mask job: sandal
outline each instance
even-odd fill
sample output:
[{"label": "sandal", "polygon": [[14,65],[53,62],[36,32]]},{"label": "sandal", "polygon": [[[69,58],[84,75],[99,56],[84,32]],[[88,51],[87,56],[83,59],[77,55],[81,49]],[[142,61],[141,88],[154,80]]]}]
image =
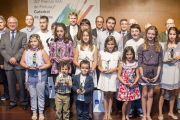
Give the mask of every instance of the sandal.
[{"label": "sandal", "polygon": [[147,118],[148,120],[152,120],[151,117],[152,116],[147,116]]},{"label": "sandal", "polygon": [[42,114],[39,115],[39,120],[44,120],[44,115]]},{"label": "sandal", "polygon": [[33,120],[37,120],[37,113],[33,113],[31,120],[32,119]]},{"label": "sandal", "polygon": [[113,120],[112,116],[110,115],[108,115],[108,120]]},{"label": "sandal", "polygon": [[103,120],[108,120],[108,119],[107,115],[104,115]]},{"label": "sandal", "polygon": [[146,116],[142,116],[142,120],[146,120]]}]

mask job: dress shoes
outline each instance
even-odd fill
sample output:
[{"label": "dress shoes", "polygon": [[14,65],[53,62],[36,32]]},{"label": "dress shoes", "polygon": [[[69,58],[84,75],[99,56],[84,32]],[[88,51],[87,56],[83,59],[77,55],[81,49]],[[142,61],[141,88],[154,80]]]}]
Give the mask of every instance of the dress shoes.
[{"label": "dress shoes", "polygon": [[28,105],[22,105],[23,110],[27,110],[28,109]]},{"label": "dress shoes", "polygon": [[9,105],[7,108],[7,110],[9,110],[17,106],[18,105]]}]

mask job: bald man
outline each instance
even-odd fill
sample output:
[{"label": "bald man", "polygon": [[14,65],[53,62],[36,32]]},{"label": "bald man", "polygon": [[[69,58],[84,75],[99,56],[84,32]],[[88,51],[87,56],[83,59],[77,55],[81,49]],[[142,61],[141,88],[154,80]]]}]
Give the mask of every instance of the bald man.
[{"label": "bald man", "polygon": [[173,19],[169,18],[169,20],[168,18],[165,24],[166,28],[166,31],[163,32],[159,34],[159,41],[162,42],[166,42],[168,38],[167,36],[169,28],[171,27],[175,27],[175,21]]},{"label": "bald man", "polygon": [[145,30],[149,27],[153,25],[151,23],[147,23],[144,27],[144,31]]}]

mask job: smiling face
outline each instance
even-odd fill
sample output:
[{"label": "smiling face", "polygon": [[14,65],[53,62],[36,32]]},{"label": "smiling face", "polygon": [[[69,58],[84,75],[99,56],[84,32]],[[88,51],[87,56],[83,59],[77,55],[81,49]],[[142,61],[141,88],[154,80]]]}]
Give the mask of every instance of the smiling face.
[{"label": "smiling face", "polygon": [[5,27],[6,22],[0,19],[0,30],[2,31]]},{"label": "smiling face", "polygon": [[18,22],[15,18],[11,17],[8,19],[8,20],[7,24],[10,30],[12,31],[16,30],[17,26],[18,26]]},{"label": "smiling face", "polygon": [[65,32],[63,28],[61,27],[57,27],[56,30],[57,37],[60,39],[61,38],[63,38]]},{"label": "smiling face", "polygon": [[155,30],[153,30],[149,29],[147,33],[147,38],[149,41],[154,40],[156,35]]},{"label": "smiling face", "polygon": [[69,70],[67,65],[63,66],[62,66],[60,71],[63,75],[67,75]]},{"label": "smiling face", "polygon": [[176,36],[176,31],[174,30],[170,30],[169,34],[168,35],[169,39],[171,42],[175,42],[177,35]]},{"label": "smiling face", "polygon": [[77,23],[77,17],[74,15],[70,15],[68,21],[69,19],[70,25],[75,26]]},{"label": "smiling face", "polygon": [[26,25],[30,27],[33,26],[34,21],[33,20],[32,16],[26,16],[25,21]]},{"label": "smiling face", "polygon": [[97,28],[100,29],[103,27],[103,18],[99,17],[97,18],[95,23]]},{"label": "smiling face", "polygon": [[89,36],[88,32],[84,31],[86,32],[83,32],[83,42],[85,43],[89,43]]},{"label": "smiling face", "polygon": [[81,64],[80,71],[81,69],[81,73],[82,75],[86,75],[89,71],[89,65],[87,64]]},{"label": "smiling face", "polygon": [[35,38],[31,38],[30,40],[30,44],[32,48],[37,48],[39,44],[37,39]]},{"label": "smiling face", "polygon": [[121,29],[122,31],[126,31],[128,27],[128,22],[126,21],[122,21],[120,24]]},{"label": "smiling face", "polygon": [[49,22],[47,22],[47,20],[43,18],[44,19],[40,19],[39,21],[41,30],[45,31],[46,30],[47,30]]},{"label": "smiling face", "polygon": [[140,36],[140,30],[136,28],[131,28],[131,36],[132,36],[134,40],[139,40]]},{"label": "smiling face", "polygon": [[106,24],[107,30],[111,31],[114,30],[115,25],[115,21],[113,19],[109,19]]},{"label": "smiling face", "polygon": [[166,28],[168,31],[170,27],[175,27],[175,23],[173,19],[168,19],[166,22]]},{"label": "smiling face", "polygon": [[80,26],[82,32],[83,31],[86,29],[89,29],[90,27],[88,24],[84,23]]},{"label": "smiling face", "polygon": [[107,45],[106,45],[109,52],[113,52],[115,45],[115,44],[114,40],[112,40],[108,42]]}]

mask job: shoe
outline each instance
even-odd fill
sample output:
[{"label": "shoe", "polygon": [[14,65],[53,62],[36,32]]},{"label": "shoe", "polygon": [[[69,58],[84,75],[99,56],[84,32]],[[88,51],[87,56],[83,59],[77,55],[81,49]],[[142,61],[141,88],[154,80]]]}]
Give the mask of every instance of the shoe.
[{"label": "shoe", "polygon": [[171,119],[178,119],[178,117],[174,115],[173,117],[170,113],[167,114],[171,117],[173,118]]},{"label": "shoe", "polygon": [[23,110],[27,110],[28,109],[28,105],[22,105]]},{"label": "shoe", "polygon": [[18,105],[10,105],[5,109],[9,110],[17,106]]},{"label": "shoe", "polygon": [[9,98],[9,95],[7,94],[3,94],[1,98],[1,100],[5,100]]},{"label": "shoe", "polygon": [[133,116],[133,114],[134,110],[132,109],[130,109],[129,117],[132,118]]},{"label": "shoe", "polygon": [[44,120],[44,115],[42,114],[39,115],[39,120]]},{"label": "shoe", "polygon": [[146,116],[147,120],[152,120],[151,117],[152,116]]},{"label": "shoe", "polygon": [[137,109],[137,111],[138,115],[142,117],[143,116],[143,112],[141,108],[139,109]]},{"label": "shoe", "polygon": [[177,113],[180,113],[180,109],[176,110],[179,112]]},{"label": "shoe", "polygon": [[37,120],[37,113],[33,113],[31,120],[32,119],[33,120]]},{"label": "shoe", "polygon": [[159,117],[158,115],[158,120],[163,120],[164,119],[163,116]]}]

